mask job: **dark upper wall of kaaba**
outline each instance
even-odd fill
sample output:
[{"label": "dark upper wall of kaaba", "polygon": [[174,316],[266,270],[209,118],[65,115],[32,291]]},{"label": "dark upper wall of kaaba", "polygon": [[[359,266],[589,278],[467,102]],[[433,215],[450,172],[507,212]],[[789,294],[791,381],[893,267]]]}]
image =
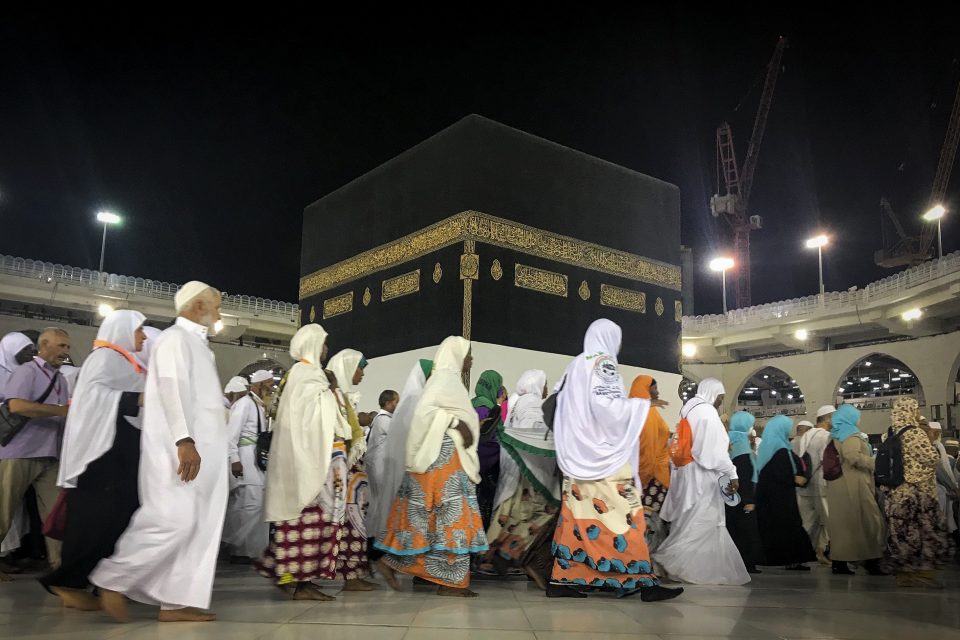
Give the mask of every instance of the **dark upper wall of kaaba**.
[{"label": "dark upper wall of kaaba", "polygon": [[669,372],[679,371],[680,300],[679,192],[676,187],[477,116],[471,116],[309,206],[305,211],[300,296],[303,322],[323,322],[336,348],[353,347],[372,357],[438,344],[446,335],[459,334],[473,340],[573,356],[581,350],[583,331],[592,320],[606,315],[625,329],[620,362]]},{"label": "dark upper wall of kaaba", "polygon": [[427,226],[461,211],[470,209],[674,265],[680,265],[679,190],[675,186],[473,114],[305,208],[301,268],[302,276]]}]

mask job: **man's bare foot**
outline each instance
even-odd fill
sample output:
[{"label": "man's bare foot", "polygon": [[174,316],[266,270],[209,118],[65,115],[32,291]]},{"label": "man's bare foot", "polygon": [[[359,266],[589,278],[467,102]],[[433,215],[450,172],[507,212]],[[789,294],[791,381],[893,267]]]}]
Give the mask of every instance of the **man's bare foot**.
[{"label": "man's bare foot", "polygon": [[127,602],[125,596],[121,593],[101,588],[99,597],[101,608],[111,617],[118,622],[128,622],[129,618],[127,610]]},{"label": "man's bare foot", "polygon": [[379,584],[361,579],[350,579],[345,581],[343,591],[348,592],[365,592],[378,590],[381,586]]},{"label": "man's bare foot", "polygon": [[377,570],[393,590],[400,591],[401,589],[400,585],[397,579],[395,570],[388,564],[386,562],[384,558],[381,558],[375,562]]},{"label": "man's bare foot", "polygon": [[187,607],[181,609],[161,610],[158,615],[159,622],[209,622],[217,620],[215,614],[191,607]]},{"label": "man's bare foot", "polygon": [[316,586],[310,583],[298,584],[292,595],[293,600],[303,601],[304,600],[329,602],[337,599],[324,593]]},{"label": "man's bare foot", "polygon": [[94,595],[87,591],[76,589],[60,587],[50,587],[51,591],[61,599],[65,608],[70,608],[85,611],[96,611],[101,609],[101,603]]},{"label": "man's bare foot", "polygon": [[437,593],[438,596],[450,597],[469,598],[478,597],[479,594],[466,588],[454,588],[443,586],[439,586]]}]

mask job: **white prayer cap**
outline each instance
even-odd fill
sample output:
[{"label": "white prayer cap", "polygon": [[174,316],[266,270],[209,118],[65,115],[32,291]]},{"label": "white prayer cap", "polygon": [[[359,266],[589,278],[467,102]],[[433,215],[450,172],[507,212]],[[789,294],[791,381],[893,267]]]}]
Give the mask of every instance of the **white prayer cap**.
[{"label": "white prayer cap", "polygon": [[214,289],[209,285],[199,281],[190,281],[180,287],[175,296],[174,300],[176,313],[180,313],[192,301],[198,296],[210,289]]},{"label": "white prayer cap", "polygon": [[819,408],[816,415],[818,419],[827,415],[832,414],[836,412],[836,408],[831,405],[824,405]]},{"label": "white prayer cap", "polygon": [[248,390],[248,384],[246,380],[238,375],[229,380],[224,390],[224,393],[241,393]]},{"label": "white prayer cap", "polygon": [[273,376],[271,372],[266,370],[258,370],[251,375],[250,382],[251,384],[255,384],[269,380],[273,380]]},{"label": "white prayer cap", "polygon": [[928,423],[928,427],[933,430],[942,430],[942,427],[940,423],[935,421],[931,421]]},{"label": "white prayer cap", "polygon": [[798,427],[803,426],[810,427],[810,428],[814,427],[813,423],[807,420],[802,420],[798,422],[796,426]]}]

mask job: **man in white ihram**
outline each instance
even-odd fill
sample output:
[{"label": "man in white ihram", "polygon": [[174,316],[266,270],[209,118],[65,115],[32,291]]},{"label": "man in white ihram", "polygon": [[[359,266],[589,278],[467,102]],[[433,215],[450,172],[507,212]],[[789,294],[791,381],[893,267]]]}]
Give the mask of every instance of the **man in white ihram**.
[{"label": "man in white ihram", "polygon": [[207,334],[220,317],[220,292],[203,283],[194,281],[182,286],[175,297],[176,323],[160,335],[152,349],[145,392],[139,476],[141,505],[117,544],[113,556],[100,562],[89,580],[99,588],[102,608],[117,621],[128,621],[125,596],[144,603],[160,605],[159,621],[213,621],[215,616],[205,611],[209,606],[228,493],[228,435],[214,355],[207,344]]}]

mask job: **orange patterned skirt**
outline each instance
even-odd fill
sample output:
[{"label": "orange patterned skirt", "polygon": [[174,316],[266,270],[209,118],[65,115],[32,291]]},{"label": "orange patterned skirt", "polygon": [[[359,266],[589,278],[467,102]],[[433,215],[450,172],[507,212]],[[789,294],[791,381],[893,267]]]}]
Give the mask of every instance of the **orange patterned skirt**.
[{"label": "orange patterned skirt", "polygon": [[570,584],[628,590],[659,584],[653,572],[645,536],[644,508],[641,497],[635,486],[632,470],[628,464],[616,474],[604,480],[590,481],[568,479],[564,481],[561,511],[553,545],[554,563],[551,581],[556,584]]},{"label": "orange patterned skirt", "polygon": [[455,588],[466,588],[469,584],[470,554],[485,552],[488,547],[477,500],[475,487],[463,469],[453,441],[445,437],[438,460],[423,474],[407,472],[390,509],[385,530],[375,543],[375,547],[385,552],[384,560],[396,570],[444,586]]}]

